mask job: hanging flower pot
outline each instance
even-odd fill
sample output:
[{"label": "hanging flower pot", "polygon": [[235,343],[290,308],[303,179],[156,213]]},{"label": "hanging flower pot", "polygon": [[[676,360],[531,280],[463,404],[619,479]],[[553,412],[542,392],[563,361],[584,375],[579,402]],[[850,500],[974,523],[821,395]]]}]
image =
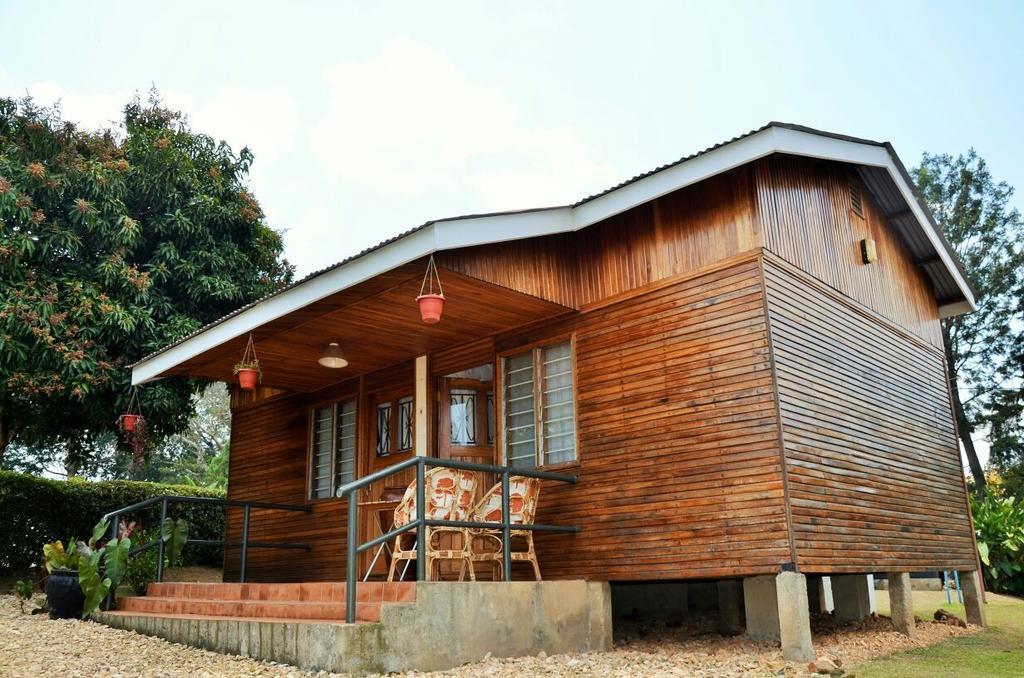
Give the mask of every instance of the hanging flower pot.
[{"label": "hanging flower pot", "polygon": [[124,435],[125,440],[132,452],[132,468],[141,468],[144,454],[148,441],[146,419],[142,416],[138,398],[138,392],[133,390],[128,410],[118,417],[117,426]]},{"label": "hanging flower pot", "polygon": [[[419,295],[416,299],[418,304],[422,321],[427,324],[435,324],[440,321],[443,311],[445,300],[441,283],[434,260],[431,254]],[[433,290],[436,281],[437,291]]]},{"label": "hanging flower pot", "polygon": [[246,390],[250,391],[255,390],[257,384],[261,379],[262,373],[253,343],[252,335],[250,334],[246,348],[241,361],[234,366],[233,371],[238,379],[239,386],[242,390]]},{"label": "hanging flower pot", "polygon": [[122,431],[129,432],[136,430],[139,420],[142,419],[141,415],[137,414],[126,413],[119,416],[119,425]]},{"label": "hanging flower pot", "polygon": [[443,295],[439,294],[421,294],[417,298],[422,321],[428,324],[435,324],[439,322],[442,316],[445,299]]}]

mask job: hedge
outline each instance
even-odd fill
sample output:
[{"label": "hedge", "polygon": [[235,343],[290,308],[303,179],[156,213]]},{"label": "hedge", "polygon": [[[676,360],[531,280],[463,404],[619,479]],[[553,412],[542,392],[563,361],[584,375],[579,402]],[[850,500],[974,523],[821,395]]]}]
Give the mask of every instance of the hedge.
[{"label": "hedge", "polygon": [[[33,564],[41,564],[41,549],[43,544],[54,540],[87,539],[96,523],[106,513],[159,495],[179,495],[223,498],[225,492],[192,486],[130,481],[111,481],[93,482],[76,479],[60,481],[0,470],[0,575],[20,575],[28,571]],[[224,531],[224,509],[216,506],[171,504],[168,515],[186,518],[190,524],[190,537],[198,539],[222,539]],[[183,552],[183,565],[208,565],[218,567],[222,566],[222,549],[215,547],[186,546]],[[127,518],[138,522],[148,530],[154,531],[159,521],[159,504]]]}]

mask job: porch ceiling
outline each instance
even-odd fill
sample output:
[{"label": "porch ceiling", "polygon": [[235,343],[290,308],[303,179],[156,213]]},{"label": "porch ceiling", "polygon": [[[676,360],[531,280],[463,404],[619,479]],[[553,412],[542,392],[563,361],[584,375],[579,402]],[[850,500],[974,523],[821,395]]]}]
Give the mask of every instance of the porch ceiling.
[{"label": "porch ceiling", "polygon": [[[419,292],[425,262],[417,261],[307,306],[252,331],[265,386],[308,392],[418,356],[571,311],[566,307],[442,268],[440,272],[446,300],[442,322],[431,326],[421,322],[415,299]],[[242,356],[248,335],[235,338],[178,365],[159,376],[187,376],[227,382],[233,381],[232,367]],[[328,341],[338,342],[350,364],[344,369],[329,369],[316,363]]]}]

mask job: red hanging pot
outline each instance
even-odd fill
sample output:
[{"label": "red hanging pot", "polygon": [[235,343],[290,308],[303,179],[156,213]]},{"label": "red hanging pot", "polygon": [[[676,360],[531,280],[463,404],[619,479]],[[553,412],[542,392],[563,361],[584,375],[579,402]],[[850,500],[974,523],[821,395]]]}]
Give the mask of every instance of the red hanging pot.
[{"label": "red hanging pot", "polygon": [[[418,304],[422,321],[427,324],[435,324],[439,322],[442,316],[445,299],[441,283],[432,254],[428,261],[423,281],[421,285],[420,293],[416,300]],[[436,281],[437,292],[434,291]]]},{"label": "red hanging pot", "polygon": [[427,324],[435,324],[439,322],[443,312],[445,297],[441,294],[421,294],[416,299],[418,303],[422,321]]},{"label": "red hanging pot", "polygon": [[260,375],[256,369],[243,368],[238,370],[237,375],[240,388],[244,390],[255,390]]},{"label": "red hanging pot", "polygon": [[121,427],[123,431],[130,432],[135,430],[142,415],[136,414],[122,414],[120,418]]}]

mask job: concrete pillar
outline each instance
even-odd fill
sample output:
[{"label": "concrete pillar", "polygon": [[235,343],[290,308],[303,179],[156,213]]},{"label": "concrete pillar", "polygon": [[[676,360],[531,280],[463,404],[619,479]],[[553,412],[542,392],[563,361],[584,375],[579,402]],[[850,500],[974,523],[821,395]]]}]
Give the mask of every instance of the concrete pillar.
[{"label": "concrete pillar", "polygon": [[740,586],[740,582],[735,580],[723,580],[717,582],[719,617],[719,629],[721,633],[732,635],[740,633],[742,629],[742,616]]},{"label": "concrete pillar", "polygon": [[744,579],[744,602],[747,624],[747,635],[753,639],[781,641],[784,659],[791,661],[812,661],[816,657],[811,640],[807,586],[804,575],[793,572],[783,572],[777,575],[758,576]]},{"label": "concrete pillar", "polygon": [[981,583],[979,579],[980,573],[976,571],[958,571],[959,579],[962,590],[967,622],[984,627],[987,626],[983,604]]},{"label": "concrete pillar", "polygon": [[831,579],[836,618],[842,621],[860,621],[870,616],[870,601],[869,580],[867,575],[833,575]]},{"label": "concrete pillar", "polygon": [[910,575],[906,573],[896,573],[890,572],[888,576],[888,589],[892,622],[896,631],[912,638],[916,637],[915,617],[914,616]]}]

